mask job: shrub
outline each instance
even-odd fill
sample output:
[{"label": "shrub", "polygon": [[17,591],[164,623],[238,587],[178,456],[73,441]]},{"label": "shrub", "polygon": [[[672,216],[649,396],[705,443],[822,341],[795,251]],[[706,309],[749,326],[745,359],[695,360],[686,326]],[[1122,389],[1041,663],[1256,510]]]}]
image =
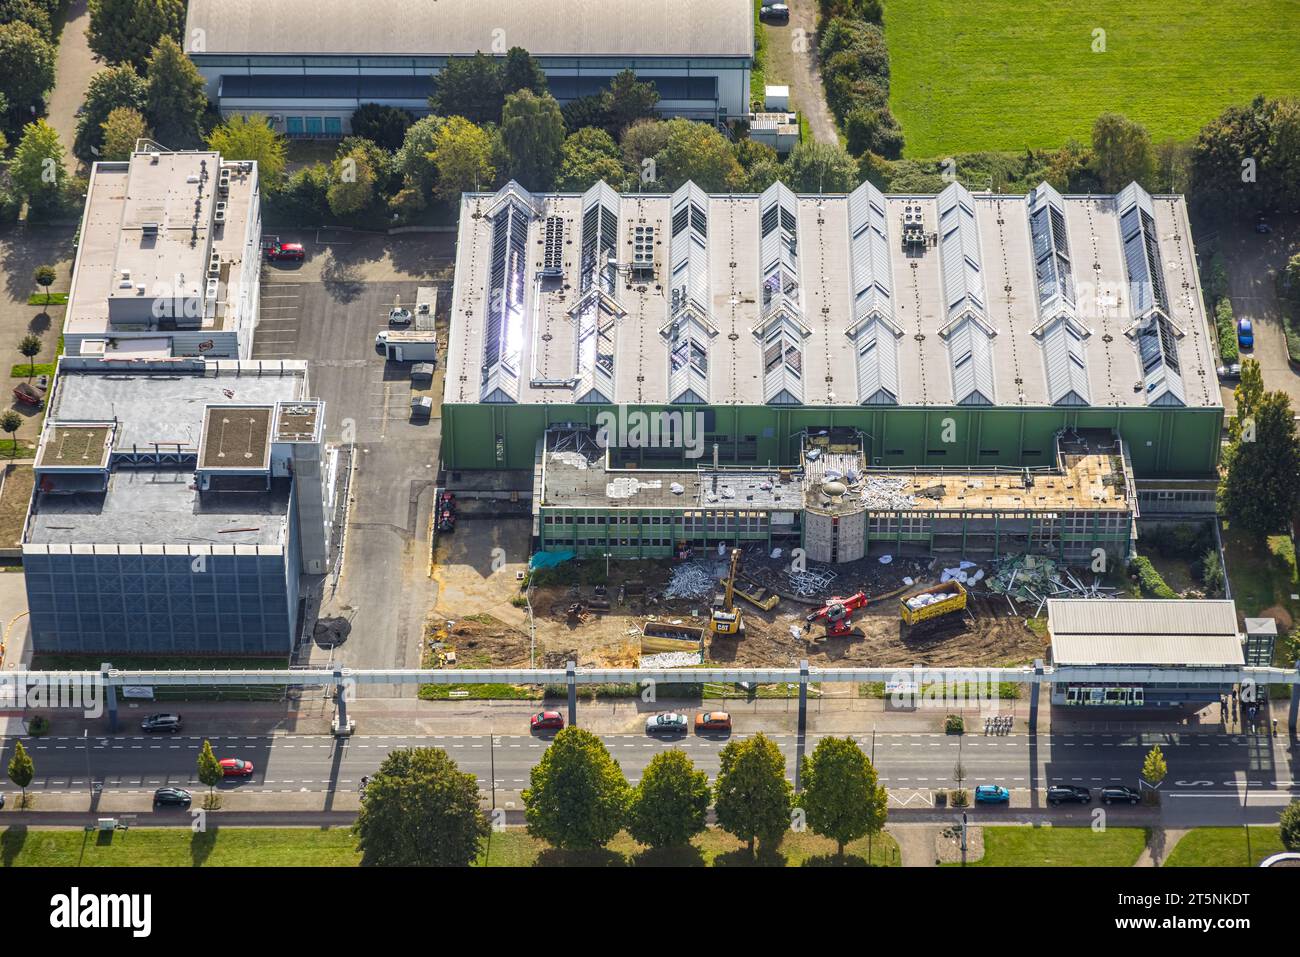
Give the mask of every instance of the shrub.
[{"label": "shrub", "polygon": [[1300,850],[1300,800],[1294,800],[1283,810],[1280,820],[1280,834],[1283,845],[1290,851]]},{"label": "shrub", "polygon": [[902,154],[904,139],[900,125],[887,107],[876,109],[863,105],[858,105],[851,110],[845,119],[844,127],[849,152],[855,155],[871,152],[888,159],[898,159]]},{"label": "shrub", "polygon": [[945,720],[945,733],[950,734],[962,734],[964,731],[964,720],[961,715],[949,714]]},{"label": "shrub", "polygon": [[1208,597],[1213,598],[1221,597],[1223,593],[1223,571],[1218,550],[1212,547],[1206,550],[1201,560],[1201,580]]},{"label": "shrub", "polygon": [[1215,323],[1221,359],[1226,364],[1236,363],[1240,360],[1240,356],[1230,298],[1221,298],[1215,306]]},{"label": "shrub", "polygon": [[1144,556],[1137,556],[1130,563],[1128,567],[1129,576],[1136,578],[1143,593],[1151,597],[1165,599],[1171,599],[1179,597],[1167,584],[1156,570],[1148,558]]},{"label": "shrub", "polygon": [[28,734],[35,736],[43,735],[49,732],[50,726],[49,719],[43,716],[36,716],[31,719],[28,725]]},{"label": "shrub", "polygon": [[969,795],[967,790],[963,788],[961,789],[955,789],[949,792],[949,802],[952,807],[957,808],[963,808],[969,806]]}]

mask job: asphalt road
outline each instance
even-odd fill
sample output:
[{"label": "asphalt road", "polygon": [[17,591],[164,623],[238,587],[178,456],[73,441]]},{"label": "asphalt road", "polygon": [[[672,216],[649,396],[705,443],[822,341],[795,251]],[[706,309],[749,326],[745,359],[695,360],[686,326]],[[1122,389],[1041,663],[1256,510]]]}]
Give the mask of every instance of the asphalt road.
[{"label": "asphalt road", "polygon": [[[1144,756],[1154,742],[1161,744],[1171,770],[1165,793],[1236,799],[1248,785],[1253,799],[1265,803],[1285,803],[1297,789],[1284,739],[1214,734],[1075,734],[986,736],[921,733],[877,733],[873,752],[882,783],[894,793],[953,787],[955,767],[960,759],[966,786],[995,782],[1018,792],[1030,792],[1055,782],[1097,787],[1116,782],[1135,786]],[[250,759],[257,770],[251,778],[224,787],[286,793],[355,790],[362,775],[373,773],[389,752],[406,747],[443,747],[462,769],[475,774],[486,791],[494,766],[497,791],[511,794],[526,786],[529,771],[548,745],[546,738],[521,735],[360,735],[341,741],[322,735],[209,736],[217,756]],[[190,735],[171,737],[128,735],[93,738],[59,737],[27,739],[37,772],[32,788],[48,791],[88,788],[88,781],[102,781],[105,791],[140,792],[166,784],[197,786],[194,767],[203,738]],[[636,734],[606,734],[600,737],[634,784],[651,758],[664,748],[682,747],[700,769],[716,774],[719,752],[729,738],[724,735],[653,738]],[[773,734],[786,759],[788,776],[793,770],[796,742],[794,734]],[[854,736],[869,754],[874,747],[870,733]],[[809,735],[806,745],[810,752],[821,735]],[[3,739],[6,763],[13,739]]]}]

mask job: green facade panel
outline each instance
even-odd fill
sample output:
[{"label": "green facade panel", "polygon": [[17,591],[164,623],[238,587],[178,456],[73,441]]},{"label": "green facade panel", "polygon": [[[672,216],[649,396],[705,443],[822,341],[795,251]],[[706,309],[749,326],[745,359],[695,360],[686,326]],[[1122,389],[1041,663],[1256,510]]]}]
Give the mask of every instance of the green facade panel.
[{"label": "green facade panel", "polygon": [[[703,407],[628,406],[625,413],[702,413],[698,423],[704,432],[701,463],[710,458],[716,440],[723,464],[794,465],[799,461],[799,434],[804,430],[851,426],[864,434],[870,465],[885,467],[1047,466],[1054,462],[1054,435],[1063,428],[1100,428],[1117,430],[1126,441],[1137,477],[1210,476],[1218,466],[1223,413],[1221,408],[1068,409],[1064,408],[938,408],[858,407],[832,408],[747,406]],[[615,407],[590,405],[481,405],[453,404],[443,406],[442,463],[447,470],[502,469],[533,469],[538,439],[548,427],[561,423],[585,423],[595,428],[600,412],[618,413]],[[622,449],[616,462],[662,468],[693,461],[676,449]]]}]

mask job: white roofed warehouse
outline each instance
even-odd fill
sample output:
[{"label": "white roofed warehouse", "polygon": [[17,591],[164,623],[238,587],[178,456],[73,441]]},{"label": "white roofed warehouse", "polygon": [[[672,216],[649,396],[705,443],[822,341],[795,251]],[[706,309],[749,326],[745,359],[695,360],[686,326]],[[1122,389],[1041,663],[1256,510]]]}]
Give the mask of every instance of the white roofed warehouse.
[{"label": "white roofed warehouse", "polygon": [[380,103],[426,114],[437,76],[452,58],[482,54],[503,58],[511,47],[522,47],[541,62],[551,93],[562,103],[601,92],[616,73],[629,69],[658,88],[660,112],[714,121],[747,115],[754,42],[754,12],[751,0],[428,0],[373,0],[364,4],[343,0],[191,0],[188,6],[186,51],[208,82],[208,93],[225,115],[257,113],[269,117],[277,130],[296,137],[339,137],[350,132],[350,115],[363,103]]},{"label": "white roofed warehouse", "polygon": [[[581,500],[558,475],[600,459],[600,470],[651,480],[648,470],[688,471],[692,477],[664,477],[664,486],[699,483],[700,455],[730,470],[785,470],[799,482],[811,475],[804,457],[820,435],[861,479],[911,472],[945,486],[939,501],[882,524],[872,507],[854,511],[847,557],[901,547],[1000,554],[1045,539],[1061,554],[1130,540],[1137,498],[1163,483],[1214,476],[1223,416],[1212,335],[1204,313],[1184,200],[1179,196],[1151,196],[1135,184],[1115,196],[1063,196],[1045,183],[1027,195],[979,194],[955,182],[939,195],[886,195],[867,182],[847,195],[796,195],[779,182],[761,194],[707,195],[689,182],[670,194],[619,194],[601,182],[584,194],[531,194],[516,185],[462,197],[443,409],[442,457],[453,483],[470,471],[515,471],[534,488],[534,508],[581,508],[602,527],[596,537],[566,528],[549,543],[544,514],[537,527],[543,546],[639,557],[664,554],[677,528],[650,537],[605,528],[612,503]],[[772,523],[736,502],[701,507],[687,540],[772,539]],[[808,548],[820,499],[813,493],[805,510],[778,509],[782,533]],[[538,461],[547,434],[609,451],[570,462]],[[637,419],[671,423],[658,438],[637,435]],[[611,415],[620,426],[608,446],[599,439]],[[647,495],[614,502],[623,516]],[[843,516],[831,516],[832,541],[843,531]],[[839,537],[826,560],[842,560]],[[714,511],[737,513],[720,525]]]}]

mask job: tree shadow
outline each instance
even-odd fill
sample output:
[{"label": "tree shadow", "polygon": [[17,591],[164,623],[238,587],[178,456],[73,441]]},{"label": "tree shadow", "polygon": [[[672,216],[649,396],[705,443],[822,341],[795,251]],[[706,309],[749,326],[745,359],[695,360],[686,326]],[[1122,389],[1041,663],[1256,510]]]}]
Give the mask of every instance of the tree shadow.
[{"label": "tree shadow", "polygon": [[688,844],[677,847],[657,848],[648,848],[632,856],[631,865],[637,867],[705,867],[706,863],[702,850],[694,845]]},{"label": "tree shadow", "polygon": [[540,867],[628,867],[628,861],[623,855],[609,849],[571,850],[548,848],[538,854],[535,865]]},{"label": "tree shadow", "polygon": [[713,860],[713,867],[785,867],[788,863],[786,856],[777,849],[765,849],[760,846],[755,854],[751,855],[748,850],[744,847],[716,855]]},{"label": "tree shadow", "polygon": [[363,290],[364,286],[359,271],[354,263],[342,261],[331,252],[328,262],[322,269],[321,276],[322,282],[327,292],[334,300],[343,304],[349,304],[355,301]]},{"label": "tree shadow", "polygon": [[871,866],[865,858],[856,854],[846,854],[842,857],[832,853],[812,856],[804,860],[801,866],[806,867],[867,867]]},{"label": "tree shadow", "polygon": [[42,311],[32,318],[28,325],[29,332],[39,335],[42,335],[49,330],[51,323],[51,317],[48,311]]},{"label": "tree shadow", "polygon": [[216,845],[219,828],[213,827],[203,831],[192,834],[190,851],[192,866],[197,867],[205,866]]},{"label": "tree shadow", "polygon": [[7,230],[0,236],[0,267],[4,271],[6,290],[11,298],[17,302],[26,303],[29,296],[34,290],[33,273],[38,266],[58,263],[72,259],[75,253],[74,239],[76,227],[30,223],[26,226]]},{"label": "tree shadow", "polygon": [[8,826],[0,836],[0,860],[4,867],[11,867],[21,852],[28,838],[28,826],[24,824]]}]

